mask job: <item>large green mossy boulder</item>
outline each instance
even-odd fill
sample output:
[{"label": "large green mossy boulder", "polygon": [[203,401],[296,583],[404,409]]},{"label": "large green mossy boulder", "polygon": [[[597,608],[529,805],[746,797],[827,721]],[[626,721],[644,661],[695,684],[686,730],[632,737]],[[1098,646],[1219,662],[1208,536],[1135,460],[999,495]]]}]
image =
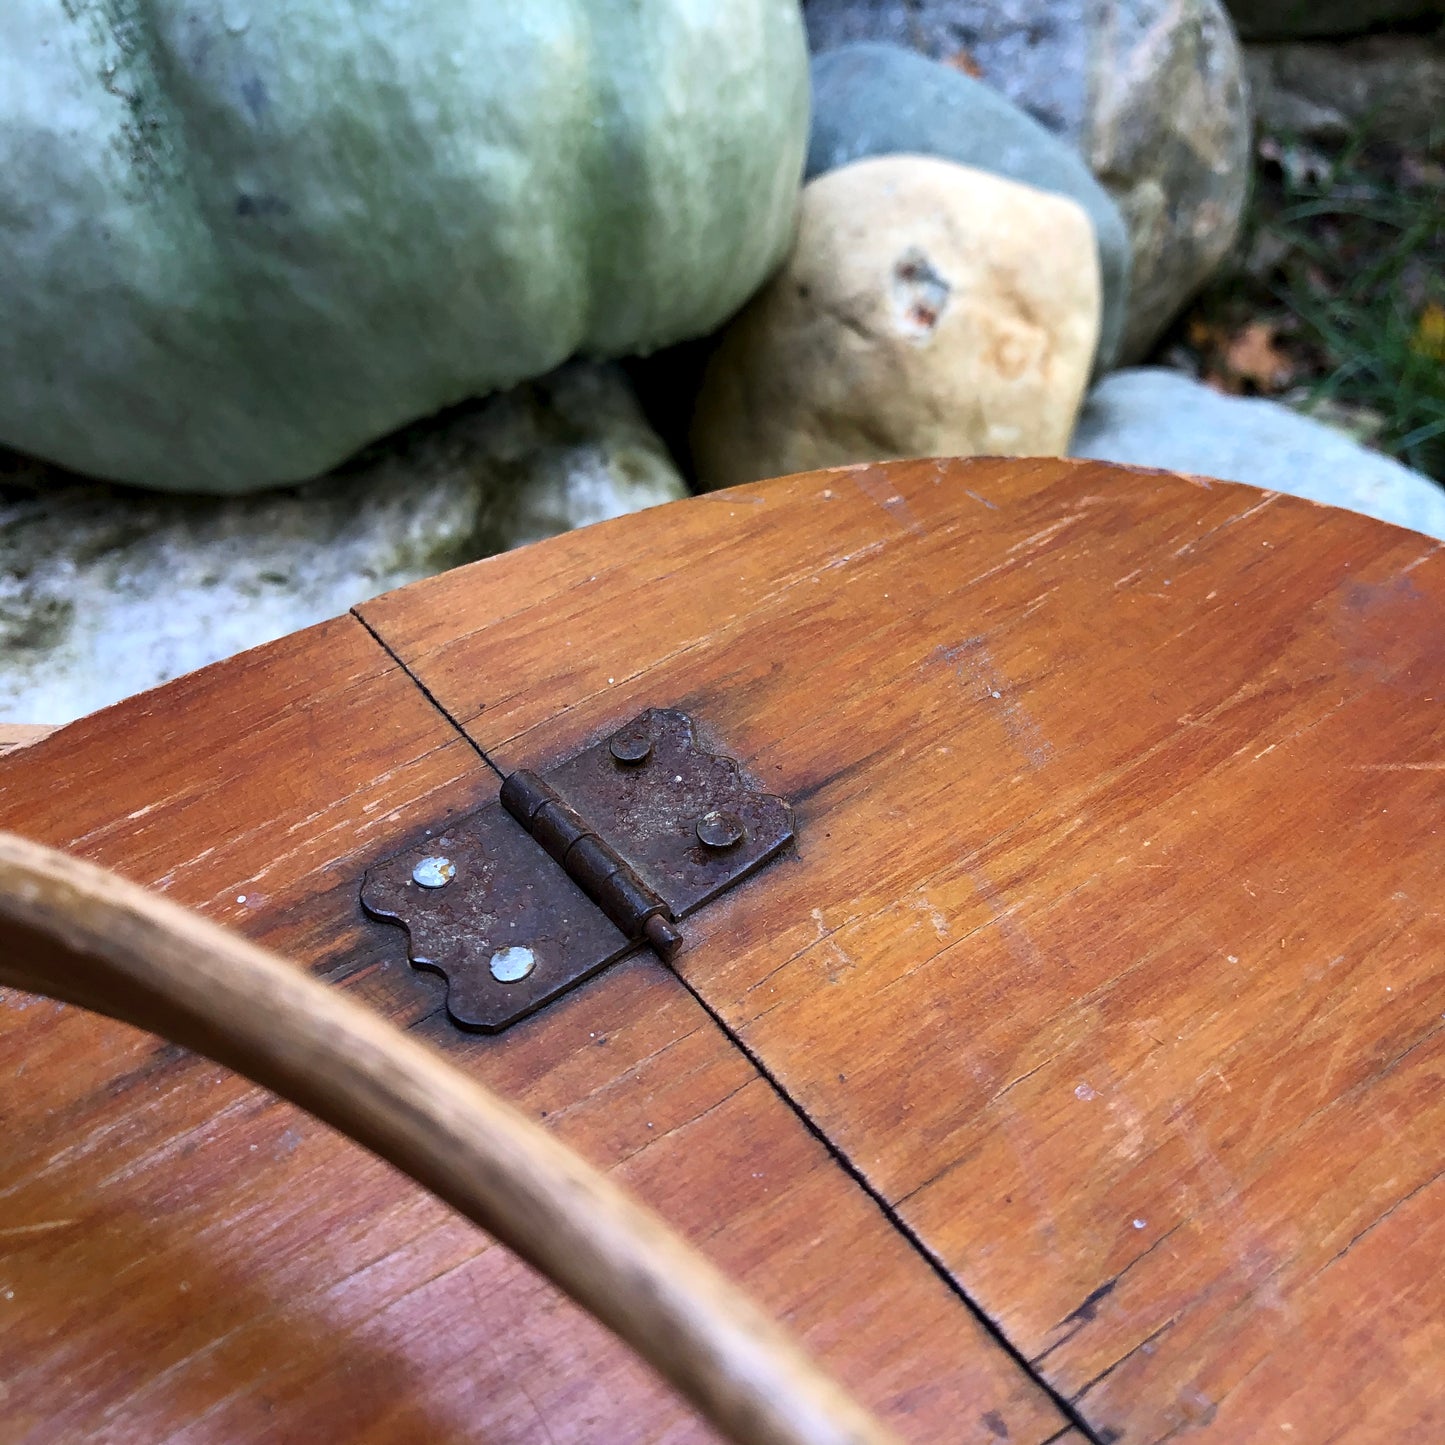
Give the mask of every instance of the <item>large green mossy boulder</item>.
[{"label": "large green mossy boulder", "polygon": [[570,355],[635,354],[718,327],[778,265],[789,245],[807,135],[807,56],[797,0],[524,0],[370,0],[5,0],[0,7],[0,442],[90,474],[161,488],[237,492],[314,476],[377,436],[448,404],[546,372]]}]

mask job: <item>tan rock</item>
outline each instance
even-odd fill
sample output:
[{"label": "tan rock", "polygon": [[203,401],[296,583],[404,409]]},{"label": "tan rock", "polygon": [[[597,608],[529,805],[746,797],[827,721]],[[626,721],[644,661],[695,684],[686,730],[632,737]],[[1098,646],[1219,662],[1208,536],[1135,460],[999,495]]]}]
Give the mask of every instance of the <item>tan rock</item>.
[{"label": "tan rock", "polygon": [[819,467],[907,456],[1062,453],[1081,405],[1100,328],[1101,288],[1094,230],[1077,202],[952,162],[918,156],[883,156],[853,163],[814,179],[803,190],[798,238],[787,264],[728,327],[707,370],[693,422],[693,454],[703,486],[718,487]]}]

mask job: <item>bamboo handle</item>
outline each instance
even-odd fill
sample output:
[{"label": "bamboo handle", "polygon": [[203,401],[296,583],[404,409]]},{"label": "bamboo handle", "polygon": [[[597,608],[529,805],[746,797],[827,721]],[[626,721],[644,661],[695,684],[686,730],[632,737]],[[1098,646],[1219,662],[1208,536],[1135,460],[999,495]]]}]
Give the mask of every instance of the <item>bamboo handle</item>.
[{"label": "bamboo handle", "polygon": [[880,1445],[894,1439],[813,1365],[787,1335],[668,1227],[539,1126],[376,1014],[243,938],[91,864],[0,832],[0,983],[73,1003],[152,1031],[228,1066],[309,1111],[391,1162],[545,1273],[666,1377],[726,1437],[742,1445]]}]

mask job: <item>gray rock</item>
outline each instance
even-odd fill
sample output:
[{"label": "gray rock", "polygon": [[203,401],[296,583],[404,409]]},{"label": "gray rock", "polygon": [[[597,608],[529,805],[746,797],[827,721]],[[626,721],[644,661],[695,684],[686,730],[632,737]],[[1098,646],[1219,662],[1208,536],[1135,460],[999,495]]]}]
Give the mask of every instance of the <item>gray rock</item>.
[{"label": "gray rock", "polygon": [[894,45],[859,44],[813,58],[813,118],[806,172],[807,180],[860,159],[891,154],[921,154],[950,160],[1071,198],[1082,205],[1093,224],[1101,267],[1103,312],[1097,368],[1104,371],[1116,361],[1128,303],[1130,254],[1128,236],[1121,214],[1074,149],[994,89],[950,67]]},{"label": "gray rock", "polygon": [[1445,16],[1445,0],[1225,0],[1242,36],[1250,39],[1307,38],[1357,35],[1373,29]]},{"label": "gray rock", "polygon": [[231,498],[165,495],[82,481],[25,458],[0,456],[0,720],[59,724],[187,671],[337,614],[368,597],[489,553],[685,495],[685,487],[617,368],[576,364],[508,393],[443,414],[380,443],[335,473],[301,487]]},{"label": "gray rock", "polygon": [[1074,146],[1119,205],[1131,237],[1133,279],[1121,353],[1127,360],[1141,357],[1228,251],[1237,234],[1249,183],[1251,120],[1237,37],[1220,0],[808,0],[804,14],[815,53],[862,41],[897,43],[975,73]]},{"label": "gray rock", "polygon": [[1224,396],[1180,373],[1156,368],[1140,368],[1113,373],[1095,388],[1088,399],[1070,447],[1070,455],[1187,472],[1248,484],[1342,507],[1438,538],[1445,538],[1445,491],[1425,476],[1365,448],[1334,429],[1268,400]]},{"label": "gray rock", "polygon": [[1445,145],[1445,34],[1435,35],[1383,35],[1332,43],[1291,42],[1245,46],[1245,63],[1261,132],[1314,143],[1337,144],[1366,129],[1372,138],[1426,150]]}]

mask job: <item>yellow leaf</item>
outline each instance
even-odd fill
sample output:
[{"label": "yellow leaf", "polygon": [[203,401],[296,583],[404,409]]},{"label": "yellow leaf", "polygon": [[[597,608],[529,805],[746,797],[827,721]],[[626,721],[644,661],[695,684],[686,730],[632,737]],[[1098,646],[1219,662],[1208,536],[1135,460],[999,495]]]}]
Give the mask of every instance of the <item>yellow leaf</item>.
[{"label": "yellow leaf", "polygon": [[1419,354],[1445,363],[1445,306],[1432,301],[1421,312],[1411,346]]}]

